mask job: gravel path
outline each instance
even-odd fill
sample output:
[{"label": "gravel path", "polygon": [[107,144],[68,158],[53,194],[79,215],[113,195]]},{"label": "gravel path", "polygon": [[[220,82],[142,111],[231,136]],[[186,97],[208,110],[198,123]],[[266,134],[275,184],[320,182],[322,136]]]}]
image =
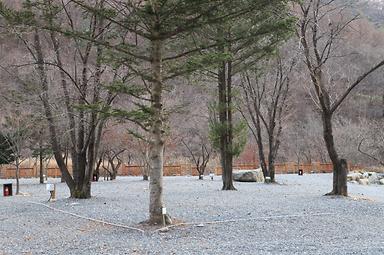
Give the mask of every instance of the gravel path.
[{"label": "gravel path", "polygon": [[[141,227],[138,223],[148,218],[148,183],[136,177],[120,177],[117,181],[93,183],[93,198],[86,200],[78,200],[68,199],[69,192],[64,184],[58,184],[58,201],[54,203],[47,203],[48,195],[44,185],[39,185],[37,179],[26,179],[21,181],[21,191],[30,194],[26,196],[0,197],[0,254],[384,254],[384,186],[362,186],[355,184],[349,184],[350,198],[335,198],[321,196],[331,189],[332,176],[327,174],[302,176],[292,175],[280,175],[276,178],[282,185],[272,185],[249,183],[234,183],[239,191],[221,191],[221,181],[219,176],[214,181],[206,180],[200,181],[193,177],[166,177],[164,198],[168,211],[172,216],[187,222],[229,221],[224,223],[194,225],[177,227],[164,233],[148,229],[143,232],[97,223],[52,210],[36,203],[42,203],[66,211],[84,216],[133,227]],[[0,179],[1,184],[9,181]]]}]

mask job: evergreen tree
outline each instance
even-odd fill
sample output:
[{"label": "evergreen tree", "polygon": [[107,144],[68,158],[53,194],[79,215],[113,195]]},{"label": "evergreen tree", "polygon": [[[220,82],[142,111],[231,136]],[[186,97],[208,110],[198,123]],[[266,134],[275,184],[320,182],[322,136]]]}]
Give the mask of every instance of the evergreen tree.
[{"label": "evergreen tree", "polygon": [[217,43],[217,47],[212,50],[224,56],[217,67],[217,71],[207,73],[212,77],[217,80],[218,88],[218,100],[216,111],[218,112],[216,121],[212,122],[212,132],[217,134],[211,136],[217,138],[221,159],[221,163],[223,171],[223,190],[231,190],[235,189],[232,178],[232,173],[233,157],[239,154],[242,147],[240,143],[233,141],[238,139],[237,135],[243,133],[242,126],[246,129],[245,125],[238,124],[234,123],[234,113],[233,94],[234,96],[233,81],[234,77],[240,73],[253,68],[261,60],[274,54],[279,44],[288,38],[293,33],[294,18],[289,15],[289,1],[273,0],[275,1],[254,1],[254,5],[252,11],[244,14],[236,20],[224,22],[218,25],[209,27],[209,32],[203,33],[200,37],[208,43]]}]

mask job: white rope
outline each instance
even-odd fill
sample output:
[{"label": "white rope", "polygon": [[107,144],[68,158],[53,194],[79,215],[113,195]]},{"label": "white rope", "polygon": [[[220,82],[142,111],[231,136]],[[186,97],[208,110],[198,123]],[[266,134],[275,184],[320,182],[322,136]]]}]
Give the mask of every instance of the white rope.
[{"label": "white rope", "polygon": [[105,225],[108,225],[122,228],[127,229],[138,231],[142,233],[145,233],[145,231],[141,229],[128,226],[120,224],[112,223],[97,219],[91,218],[73,213],[59,209],[52,207],[42,203],[34,202],[29,202],[29,203],[37,205],[43,206],[50,209],[54,211],[56,211],[73,216],[79,218],[95,222]]},{"label": "white rope", "polygon": [[245,221],[266,220],[275,219],[286,218],[290,218],[314,216],[324,216],[335,215],[335,213],[317,213],[313,214],[304,214],[284,215],[279,215],[262,217],[246,218],[242,218],[225,220],[213,221],[204,222],[200,222],[180,223],[171,225],[157,229],[155,232],[164,230],[180,226],[196,226],[201,225],[218,224],[229,223]]},{"label": "white rope", "polygon": [[[337,213],[317,213],[313,214],[304,214],[282,215],[269,216],[263,217],[243,218],[224,220],[215,221],[199,222],[187,222],[175,224],[160,228],[155,230],[155,232],[166,230],[170,228],[174,228],[180,226],[192,226],[205,225],[220,224],[237,222],[246,221],[267,220],[276,219],[289,218],[306,217],[325,216],[334,215]],[[145,234],[145,231],[141,229],[128,226],[120,224],[112,223],[101,220],[96,219],[87,217],[66,211],[52,207],[42,203],[34,202],[29,202],[29,203],[46,207],[54,211],[56,211],[73,216],[79,218],[99,223],[104,225],[108,225],[128,229],[138,231]]]}]

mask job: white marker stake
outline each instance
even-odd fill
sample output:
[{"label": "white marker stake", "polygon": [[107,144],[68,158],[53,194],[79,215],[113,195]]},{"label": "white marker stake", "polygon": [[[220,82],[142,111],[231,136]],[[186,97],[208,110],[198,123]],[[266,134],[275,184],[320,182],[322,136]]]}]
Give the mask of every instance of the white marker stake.
[{"label": "white marker stake", "polygon": [[54,189],[54,184],[46,184],[46,190],[49,191],[53,191]]},{"label": "white marker stake", "polygon": [[48,201],[52,201],[50,202],[56,201],[56,189],[55,184],[46,184],[46,190],[50,192],[50,197]]}]

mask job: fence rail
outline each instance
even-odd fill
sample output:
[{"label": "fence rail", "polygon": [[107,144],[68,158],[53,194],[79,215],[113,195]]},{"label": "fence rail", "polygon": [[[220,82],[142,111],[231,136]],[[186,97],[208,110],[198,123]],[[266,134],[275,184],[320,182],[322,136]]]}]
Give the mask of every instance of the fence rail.
[{"label": "fence rail", "polygon": [[[279,163],[275,164],[275,170],[277,174],[296,173],[298,169],[302,169],[304,173],[331,173],[333,168],[331,163],[326,163],[314,162],[310,164],[299,164],[292,162],[287,162],[285,163]],[[190,175],[197,176],[198,174],[196,167],[191,164],[177,164],[173,165],[164,165],[164,176],[185,176]],[[120,167],[118,171],[118,175],[123,176],[141,176],[143,172],[143,166],[137,165],[127,165],[125,164]],[[20,178],[33,178],[39,176],[39,169],[37,165],[32,167],[20,167]],[[0,168],[0,178],[6,179],[11,178],[15,178],[16,174],[16,170],[14,166],[6,165],[2,165]],[[234,164],[234,170],[256,169],[260,166],[256,163],[247,163],[245,164]],[[58,167],[47,167],[44,172],[48,177],[59,177],[62,176]],[[206,174],[211,172],[221,176],[222,171],[221,167],[217,166],[206,169]],[[349,170],[358,170],[363,167],[356,165],[349,165]]]}]

